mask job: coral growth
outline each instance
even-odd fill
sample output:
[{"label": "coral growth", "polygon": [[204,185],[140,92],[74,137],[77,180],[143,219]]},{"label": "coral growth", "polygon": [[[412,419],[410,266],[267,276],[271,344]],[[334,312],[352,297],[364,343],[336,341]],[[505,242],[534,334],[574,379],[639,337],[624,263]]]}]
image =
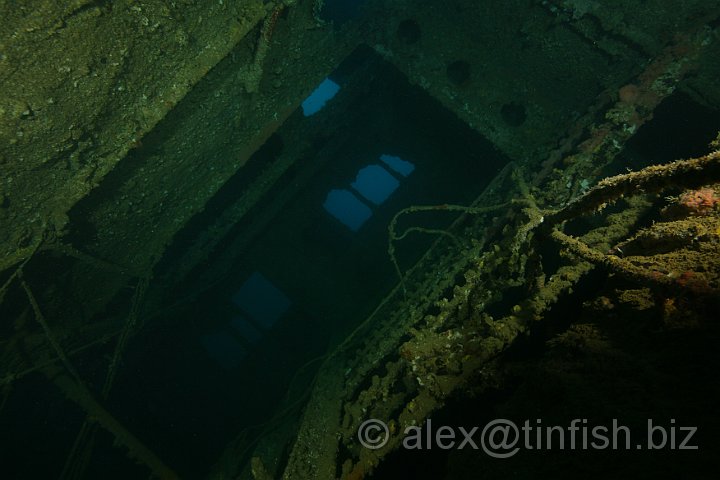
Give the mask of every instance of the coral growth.
[{"label": "coral growth", "polygon": [[638,86],[633,84],[627,84],[619,89],[618,94],[620,101],[627,104],[633,104],[637,102],[642,92]]},{"label": "coral growth", "polygon": [[711,213],[717,206],[720,202],[720,198],[712,188],[705,187],[695,190],[684,192],[678,199],[678,203],[689,215],[702,216]]}]

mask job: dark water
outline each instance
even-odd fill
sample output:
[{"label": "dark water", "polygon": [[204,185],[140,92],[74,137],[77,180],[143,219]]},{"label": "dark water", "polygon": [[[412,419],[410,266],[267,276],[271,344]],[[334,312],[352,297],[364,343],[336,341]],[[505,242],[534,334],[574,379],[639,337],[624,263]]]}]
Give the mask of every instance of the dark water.
[{"label": "dark water", "polygon": [[[408,205],[469,204],[509,160],[484,139],[367,47],[360,47],[328,77],[341,88],[325,109],[307,118],[300,107],[235,176],[226,183],[204,210],[179,234],[158,266],[158,277],[171,270],[191,239],[214,222],[224,207],[239,197],[264,171],[265,165],[283,154],[283,138],[304,137],[309,145],[302,159],[284,172],[215,250],[176,291],[176,300],[199,289],[204,293],[170,316],[145,327],[142,340],[129,344],[108,406],[131,431],[153,447],[156,453],[190,478],[200,478],[229,441],[241,430],[264,423],[288,400],[286,395],[300,395],[318,363],[295,379],[298,367],[324,354],[359,324],[398,281],[387,252],[388,224],[395,213]],[[28,422],[22,395],[13,396],[5,410],[21,422],[5,428],[26,431],[30,441],[37,429],[51,428],[47,438],[31,440],[44,457],[48,476],[61,465],[68,450],[58,447],[58,437],[70,443],[83,414],[39,379],[23,393],[50,399],[57,410],[41,411]],[[109,436],[100,430],[87,475],[107,477],[107,465],[113,465],[114,478],[133,478],[141,473],[122,459],[122,453],[108,446]],[[435,239],[418,234],[405,240],[397,253],[399,264],[408,269]],[[413,219],[428,228],[446,228],[458,215],[451,212],[430,213]],[[330,191],[343,191],[356,200],[354,205],[324,208]],[[353,211],[356,203],[369,213],[361,225],[348,225],[342,212]],[[208,289],[203,283],[206,276],[218,275],[215,269],[223,272],[219,282]],[[402,161],[393,168],[381,159],[383,154]],[[340,124],[331,137],[326,134],[331,124]],[[367,178],[361,181],[360,172],[370,167]],[[90,365],[87,374],[102,374]],[[389,182],[387,188],[374,187]]]},{"label": "dark water", "polygon": [[[201,473],[206,463],[198,459],[203,451],[207,462],[242,428],[260,423],[278,408],[298,367],[324,353],[365,318],[398,281],[387,252],[387,224],[399,209],[411,204],[470,203],[508,160],[487,141],[468,128],[374,54],[362,48],[329,76],[342,87],[333,102],[344,102],[343,110],[331,106],[308,119],[298,110],[246,167],[250,170],[269,156],[282,155],[281,139],[291,135],[284,130],[301,127],[312,146],[303,160],[283,175],[242,222],[238,223],[208,263],[219,262],[228,271],[221,284],[206,292],[183,318],[173,318],[173,327],[158,328],[145,351],[133,351],[127,360],[138,366],[127,380],[128,390],[139,382],[146,386],[162,384],[163,388],[143,388],[148,396],[131,398],[121,407],[139,412],[134,420],[140,429],[156,421],[178,426],[167,446],[168,453],[191,446],[197,455],[187,467]],[[355,232],[322,206],[331,190],[348,191],[373,213]],[[398,184],[387,200],[377,205],[351,187],[359,171],[370,166],[381,166]],[[397,258],[403,266],[411,266],[435,238],[419,235],[402,243]],[[382,154],[395,155],[415,166],[406,177],[379,161]],[[444,228],[457,216],[450,213],[423,216],[421,222],[429,228]],[[362,93],[346,89],[347,84],[360,69],[372,80]],[[217,196],[230,198],[242,191],[241,178],[231,180]],[[332,139],[324,135],[326,122],[344,124]],[[231,265],[225,265],[228,249],[243,249]],[[242,237],[249,230],[259,232],[250,242]],[[282,197],[298,181],[304,187]],[[202,345],[212,334],[215,343]],[[190,228],[202,228],[201,218]],[[301,177],[311,168],[313,177]],[[150,410],[147,405],[167,405]],[[250,294],[237,296],[246,287]],[[175,401],[167,407],[168,394]],[[143,433],[152,437],[154,428]],[[280,303],[280,309],[267,312]]]}]

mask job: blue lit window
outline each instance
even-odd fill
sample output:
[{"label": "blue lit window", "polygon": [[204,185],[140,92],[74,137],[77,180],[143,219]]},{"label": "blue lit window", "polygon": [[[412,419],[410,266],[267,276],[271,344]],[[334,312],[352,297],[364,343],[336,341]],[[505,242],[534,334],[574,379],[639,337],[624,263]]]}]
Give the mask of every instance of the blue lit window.
[{"label": "blue lit window", "polygon": [[372,215],[370,208],[356,197],[353,193],[347,190],[340,190],[336,189],[329,192],[323,205],[326,211],[335,217],[353,231],[357,231]]},{"label": "blue lit window", "polygon": [[352,183],[352,187],[357,191],[365,198],[374,204],[379,205],[385,201],[399,186],[399,181],[379,165],[370,165],[360,170],[357,175],[355,182]]},{"label": "blue lit window", "polygon": [[269,329],[289,308],[291,304],[290,300],[266,278],[258,272],[254,272],[235,294],[232,298],[233,302],[239,307],[261,326]]},{"label": "blue lit window", "polygon": [[329,100],[333,98],[340,91],[340,86],[328,78],[325,78],[319,85],[301,104],[304,116],[310,116],[321,110]]},{"label": "blue lit window", "polygon": [[380,160],[384,163],[390,168],[404,177],[406,177],[414,171],[415,167],[411,162],[403,160],[399,157],[391,155],[385,154],[380,155]]},{"label": "blue lit window", "polygon": [[[380,165],[369,165],[359,170],[351,187],[373,205],[378,206],[387,200],[394,191],[399,187],[400,181],[387,170]],[[363,224],[372,216],[373,212],[371,208],[350,191],[345,189],[335,189],[330,191],[323,205],[326,211],[332,215],[353,231],[358,231]],[[412,163],[394,155],[382,154],[379,159],[393,171],[403,177],[407,177],[414,171],[415,167]]]}]

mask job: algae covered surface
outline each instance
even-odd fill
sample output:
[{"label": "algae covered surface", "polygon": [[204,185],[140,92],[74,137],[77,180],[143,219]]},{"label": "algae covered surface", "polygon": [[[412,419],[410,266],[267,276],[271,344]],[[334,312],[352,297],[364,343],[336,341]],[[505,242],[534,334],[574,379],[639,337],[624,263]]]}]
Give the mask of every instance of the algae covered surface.
[{"label": "algae covered surface", "polygon": [[207,6],[194,2],[105,2],[99,1],[49,2],[40,1],[20,2],[5,1],[0,7],[4,15],[0,33],[0,83],[2,90],[0,104],[2,149],[0,153],[3,180],[0,193],[3,230],[0,242],[4,269],[20,260],[46,236],[61,235],[67,227],[67,213],[73,205],[101,182],[103,178],[185,95],[247,32],[265,13],[261,2],[243,2],[242,6],[215,4]]}]

